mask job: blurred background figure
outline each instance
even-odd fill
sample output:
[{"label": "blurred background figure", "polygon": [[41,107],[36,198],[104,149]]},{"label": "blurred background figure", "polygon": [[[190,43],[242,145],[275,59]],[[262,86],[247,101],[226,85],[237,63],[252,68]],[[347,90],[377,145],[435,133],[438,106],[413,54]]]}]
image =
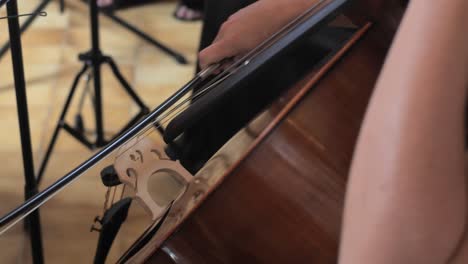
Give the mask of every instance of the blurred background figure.
[{"label": "blurred background figure", "polygon": [[178,5],[175,11],[174,12],[174,17],[179,20],[184,21],[194,21],[201,20],[203,17],[204,5],[204,0],[180,0]]},{"label": "blurred background figure", "polygon": [[[197,21],[203,19],[204,0],[180,0],[173,14],[175,18],[181,21]],[[154,0],[97,0],[98,5],[102,8],[113,10],[130,6],[148,3],[149,2],[154,2]]]}]

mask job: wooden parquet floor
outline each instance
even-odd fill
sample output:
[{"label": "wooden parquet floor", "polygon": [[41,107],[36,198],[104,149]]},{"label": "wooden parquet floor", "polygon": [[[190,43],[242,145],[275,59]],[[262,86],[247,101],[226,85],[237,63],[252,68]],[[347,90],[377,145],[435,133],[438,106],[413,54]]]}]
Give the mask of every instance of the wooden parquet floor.
[{"label": "wooden parquet floor", "polygon": [[[59,13],[58,1],[53,1],[46,9],[48,16],[37,20],[23,37],[23,45],[32,139],[36,170],[41,160],[75,75],[82,65],[77,59],[78,53],[89,50],[90,44],[87,6],[79,1],[67,0],[65,13]],[[182,66],[160,51],[106,18],[101,19],[101,39],[103,52],[113,57],[127,79],[150,108],[156,106],[193,76],[201,23],[186,23],[175,20],[172,15],[176,2],[157,2],[146,6],[119,11],[119,15],[180,52],[189,58],[191,64]],[[89,231],[94,217],[101,214],[106,190],[100,181],[99,172],[110,160],[90,171],[41,208],[42,233],[46,263],[92,263],[99,233]],[[0,216],[22,203],[24,180],[10,54],[8,53],[0,62],[0,158],[2,166],[0,173]],[[135,113],[137,109],[115,79],[108,68],[103,67],[104,120],[106,132],[110,134],[119,130]],[[55,181],[93,153],[65,133],[61,133],[41,186],[41,190]],[[20,224],[0,237],[0,263],[31,263],[29,241]],[[149,222],[148,217],[139,206],[132,206],[129,218],[116,240],[108,262],[113,263],[144,229]],[[86,127],[94,127],[91,104],[88,99],[83,107]],[[39,0],[19,1],[20,13],[29,12],[38,4]],[[66,120],[73,120],[84,84],[82,82]],[[0,19],[0,44],[8,39],[7,22]],[[5,15],[5,10],[0,10],[0,16]]]}]

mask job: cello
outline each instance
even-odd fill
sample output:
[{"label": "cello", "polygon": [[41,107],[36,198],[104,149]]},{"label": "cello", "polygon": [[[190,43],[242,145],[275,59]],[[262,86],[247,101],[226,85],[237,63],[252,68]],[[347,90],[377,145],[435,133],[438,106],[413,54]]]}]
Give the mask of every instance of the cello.
[{"label": "cello", "polygon": [[[124,256],[121,260],[139,263],[336,263],[346,182],[355,143],[367,104],[395,32],[406,7],[407,1],[365,2],[354,1],[345,12],[357,26],[356,32],[323,64],[315,68],[278,99],[255,121],[250,124],[218,152],[205,168],[194,177],[202,179],[216,174],[221,175],[216,183],[200,192],[189,190],[187,197],[193,196],[202,201],[185,213],[180,213],[180,207],[170,214],[159,230],[159,234],[133,257]],[[245,140],[252,130],[256,130],[255,137]],[[243,151],[238,150],[243,143],[247,145]],[[224,159],[222,166],[217,158]],[[234,153],[234,158],[225,158]]]},{"label": "cello", "polygon": [[[358,27],[354,34],[337,50],[325,59],[294,87],[288,90],[266,111],[228,142],[193,178],[189,177],[180,164],[164,155],[164,150],[150,144],[147,152],[156,153],[158,160],[167,160],[176,176],[167,178],[166,186],[172,186],[176,190],[172,197],[156,197],[151,193],[136,195],[148,208],[154,220],[156,233],[146,234],[122,257],[121,262],[140,263],[146,261],[150,263],[210,263],[243,261],[265,263],[336,262],[336,258],[341,214],[347,172],[354,145],[365,108],[394,32],[404,9],[404,2],[385,2],[385,13],[376,12],[373,20],[368,16],[370,8],[357,1],[349,7],[350,16]],[[2,228],[32,208],[42,205],[42,198],[72,181],[72,177],[66,177],[32,200],[0,220]],[[122,182],[134,189],[141,189],[145,181],[136,181],[137,175],[124,163],[116,161],[115,165]],[[134,152],[148,145],[128,141],[134,135],[124,136],[123,140],[127,145],[117,157],[124,157],[123,153]],[[80,166],[67,176],[79,174],[87,166]],[[154,200],[170,202],[160,206]],[[327,4],[347,1],[321,1]],[[322,22],[323,17],[316,17],[316,23]],[[97,155],[106,155],[109,148]],[[207,111],[202,103],[200,111]],[[172,131],[178,131],[176,122]],[[141,126],[132,129],[140,131]],[[110,144],[115,146],[119,141]]]}]

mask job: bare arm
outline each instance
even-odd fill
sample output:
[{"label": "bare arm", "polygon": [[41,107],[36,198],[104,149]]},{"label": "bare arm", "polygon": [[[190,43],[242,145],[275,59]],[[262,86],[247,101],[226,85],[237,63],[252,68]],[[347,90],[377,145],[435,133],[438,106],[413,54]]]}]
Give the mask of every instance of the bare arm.
[{"label": "bare arm", "polygon": [[464,120],[467,77],[468,47],[467,16],[468,0],[439,1],[431,0],[413,0],[408,9],[375,90],[361,132],[352,166],[346,200],[344,222],[340,252],[340,263],[445,263],[455,251],[465,227],[466,197],[464,159]]}]

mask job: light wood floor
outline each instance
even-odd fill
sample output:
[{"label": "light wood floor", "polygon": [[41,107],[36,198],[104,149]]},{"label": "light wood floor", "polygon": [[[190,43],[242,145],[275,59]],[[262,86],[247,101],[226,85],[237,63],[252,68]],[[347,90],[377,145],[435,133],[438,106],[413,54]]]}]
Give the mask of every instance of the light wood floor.
[{"label": "light wood floor", "polygon": [[[58,9],[58,2],[53,1],[47,8],[48,16],[37,20],[23,38],[24,56],[31,128],[36,169],[40,162],[74,77],[82,65],[77,60],[77,54],[89,48],[88,9],[81,2],[68,0],[65,14],[61,14]],[[190,65],[182,66],[164,54],[105,18],[100,19],[103,52],[114,57],[127,79],[150,108],[154,107],[187,81],[193,74],[201,23],[183,23],[172,18],[175,2],[165,2],[123,11],[119,14],[190,58]],[[90,233],[89,229],[95,216],[101,214],[105,191],[98,176],[100,169],[112,161],[108,160],[82,177],[41,208],[44,248],[46,263],[91,263],[93,258],[98,236],[96,232]],[[2,165],[0,175],[0,216],[22,203],[24,181],[10,55],[6,55],[0,62],[0,158]],[[130,119],[137,109],[131,102],[110,73],[108,68],[104,67],[103,83],[105,128],[108,133],[115,132]],[[93,153],[66,134],[62,132],[40,189],[49,185]],[[28,238],[24,234],[20,224],[0,237],[0,263],[30,263]],[[112,263],[143,229],[149,220],[144,212],[137,206],[132,206],[131,213],[115,244],[110,257]],[[39,0],[18,1],[21,12],[29,12],[38,4]],[[0,19],[0,43],[8,39],[7,22]],[[88,101],[85,105],[85,123],[92,128],[93,120],[90,105]],[[75,100],[67,120],[73,120],[78,100]],[[0,16],[6,14],[1,9]]]}]

